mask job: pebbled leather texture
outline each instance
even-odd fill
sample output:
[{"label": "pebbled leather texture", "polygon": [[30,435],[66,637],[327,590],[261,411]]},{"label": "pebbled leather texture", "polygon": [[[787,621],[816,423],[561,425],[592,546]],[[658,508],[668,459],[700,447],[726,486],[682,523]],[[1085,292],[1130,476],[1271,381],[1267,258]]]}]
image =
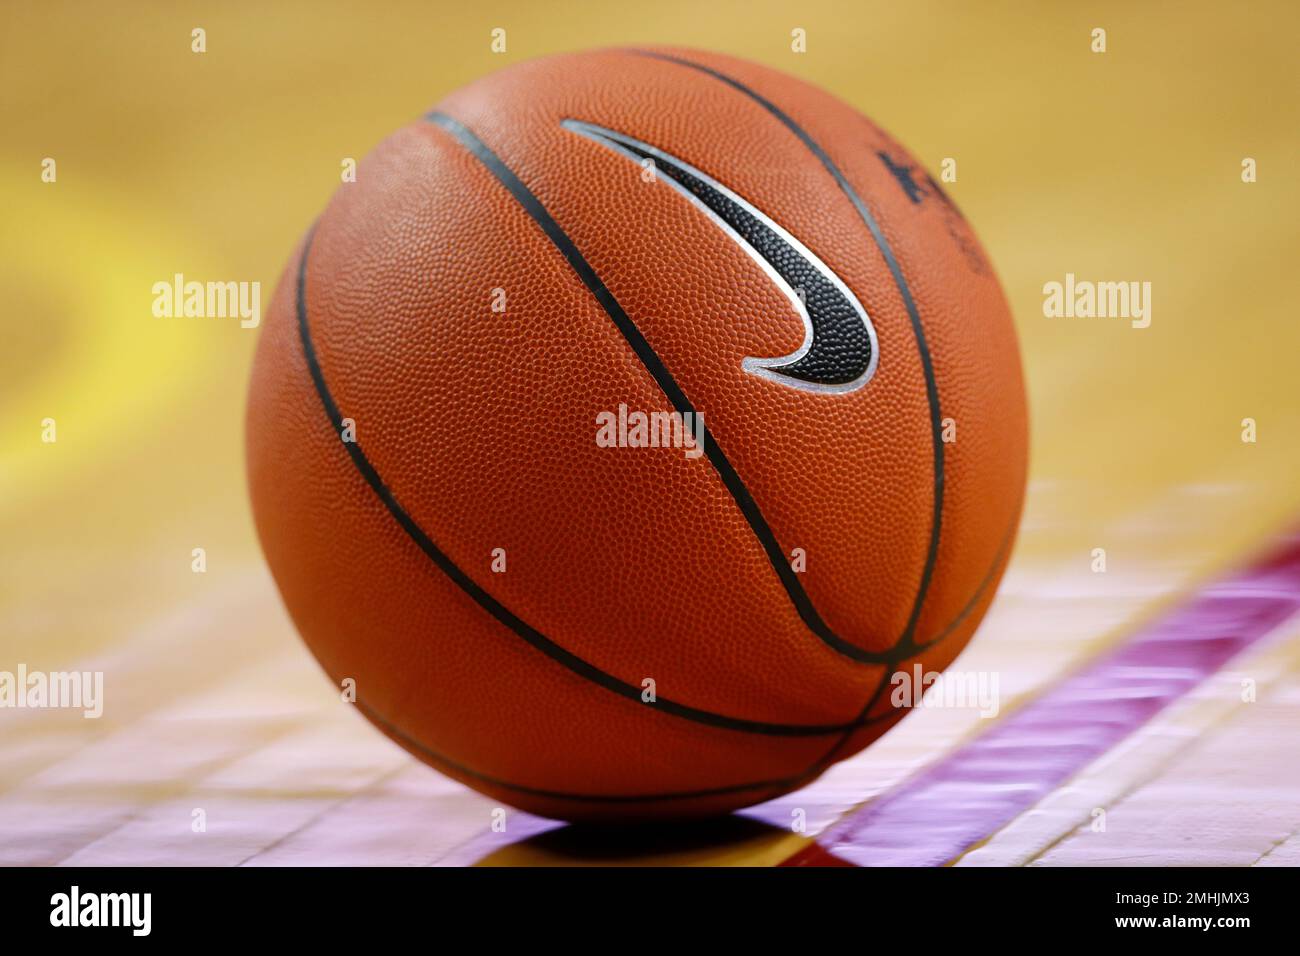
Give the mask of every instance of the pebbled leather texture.
[{"label": "pebbled leather texture", "polygon": [[[421,119],[380,143],[292,256],[264,321],[248,399],[247,443],[250,492],[264,552],[295,624],[331,679],[355,678],[360,709],[386,733],[437,768],[507,803],[566,820],[695,816],[742,807],[796,787],[870,742],[901,715],[879,691],[894,667],[945,667],[963,647],[991,600],[1010,550],[1023,496],[1027,448],[1026,406],[1014,328],[1000,288],[967,222],[896,141],[828,94],[761,66],[703,52],[606,50],[527,61],[451,94],[436,108],[481,141],[563,232],[703,421],[781,550],[806,553],[806,571],[781,575],[714,459],[673,448],[598,447],[596,415],[619,410],[670,411],[670,397],[562,249],[488,165],[444,125]],[[786,356],[801,347],[805,329],[786,296],[749,254],[664,177],[647,183],[638,164],[561,125],[568,118],[615,130],[677,156],[754,205],[822,260],[866,308],[879,340],[876,373],[856,391],[817,393],[745,371],[746,356]],[[875,222],[879,241],[835,175],[762,101],[774,105],[818,145]],[[343,445],[328,403],[357,428],[354,447]],[[936,421],[953,420],[957,439],[935,451]],[[824,631],[797,605],[790,579]],[[657,702],[639,697],[649,679]]]}]

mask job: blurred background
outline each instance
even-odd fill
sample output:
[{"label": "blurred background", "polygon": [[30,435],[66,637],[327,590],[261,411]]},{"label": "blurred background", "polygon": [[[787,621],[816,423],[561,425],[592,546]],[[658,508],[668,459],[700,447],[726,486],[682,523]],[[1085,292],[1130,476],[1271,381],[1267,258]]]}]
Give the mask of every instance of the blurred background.
[{"label": "blurred background", "polygon": [[[281,610],[257,549],[243,478],[242,411],[255,332],[230,319],[154,318],[152,285],[179,273],[197,281],[261,281],[263,309],[293,245],[338,185],[341,160],[356,157],[460,85],[521,59],[600,45],[678,43],[747,57],[822,85],[883,125],[935,173],[946,156],[958,160],[958,181],[944,186],[979,234],[1006,288],[1021,336],[1030,396],[1032,464],[1028,510],[1007,591],[1051,598],[1015,618],[1026,643],[1054,645],[1057,656],[1020,682],[1026,694],[1068,660],[1177,598],[1184,588],[1252,554],[1300,513],[1300,389],[1296,385],[1300,110],[1296,4],[939,2],[549,3],[82,3],[7,1],[0,9],[0,187],[0,669],[84,667],[108,661],[120,669],[117,704],[96,727],[55,714],[0,714],[23,734],[0,733],[0,793],[18,794],[92,739],[105,739],[164,707],[225,687],[210,713],[252,725],[235,749],[273,738],[289,697],[258,696],[259,680],[330,695]],[[1044,318],[1043,285],[1069,273],[1091,280],[1151,282],[1152,325],[1134,330],[1126,320]],[[103,828],[181,785],[174,767],[147,789],[104,796],[108,768],[28,793],[24,807],[61,795],[113,810],[91,822]],[[356,746],[398,766],[406,757],[360,728]],[[1092,548],[1107,547],[1113,571],[1102,584],[1087,573]],[[140,780],[125,744],[114,759],[122,780]],[[191,572],[193,548],[206,548],[208,572]],[[1242,443],[1242,419],[1257,420],[1258,442]],[[191,53],[192,29],[206,30],[206,53]],[[506,29],[506,53],[491,52],[492,29]],[[793,29],[806,30],[807,53],[791,52]],[[1242,161],[1257,161],[1258,182],[1242,183]],[[57,443],[42,442],[43,419],[56,419]],[[42,182],[44,159],[57,161],[57,182]],[[1092,53],[1094,28],[1106,30],[1106,52]]]}]

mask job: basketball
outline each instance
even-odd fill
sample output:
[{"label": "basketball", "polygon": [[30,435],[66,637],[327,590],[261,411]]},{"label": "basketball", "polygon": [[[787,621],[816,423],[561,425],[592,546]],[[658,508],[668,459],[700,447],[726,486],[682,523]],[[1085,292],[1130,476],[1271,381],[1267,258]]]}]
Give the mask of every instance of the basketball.
[{"label": "basketball", "polygon": [[893,700],[894,674],[942,672],[962,650],[991,603],[1013,544],[1026,481],[1027,410],[1015,332],[1003,291],[975,234],[942,185],[884,130],[826,92],[766,67],[697,50],[609,49],[523,62],[464,87],[376,146],[293,251],[262,324],[247,406],[247,475],[260,542],[290,617],[326,673],[382,732],[441,772],[516,808],[565,820],[639,820],[720,814],[791,792],[871,743],[909,711]]}]

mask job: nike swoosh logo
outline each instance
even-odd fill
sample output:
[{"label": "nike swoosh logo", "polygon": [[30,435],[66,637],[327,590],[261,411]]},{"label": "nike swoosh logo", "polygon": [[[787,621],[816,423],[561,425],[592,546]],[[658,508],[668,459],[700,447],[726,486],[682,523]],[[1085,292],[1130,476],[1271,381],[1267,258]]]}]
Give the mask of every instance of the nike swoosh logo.
[{"label": "nike swoosh logo", "polygon": [[878,363],[878,335],[863,305],[831,269],[793,236],[743,198],[697,168],[650,145],[620,133],[578,120],[566,119],[561,122],[566,129],[586,137],[639,164],[653,163],[657,178],[684,195],[752,258],[789,300],[805,328],[804,342],[796,351],[781,357],[747,357],[741,365],[750,373],[807,391],[843,393],[858,390],[873,377]]}]

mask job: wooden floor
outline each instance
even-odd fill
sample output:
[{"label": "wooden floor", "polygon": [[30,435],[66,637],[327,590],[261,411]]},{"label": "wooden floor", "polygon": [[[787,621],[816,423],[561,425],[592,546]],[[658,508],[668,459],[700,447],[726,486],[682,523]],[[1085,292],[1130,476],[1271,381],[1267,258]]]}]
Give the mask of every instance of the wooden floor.
[{"label": "wooden floor", "polygon": [[[653,25],[598,12],[558,24],[526,4],[502,5],[490,18],[409,8],[355,21],[340,5],[274,10],[253,30],[240,11],[174,8],[136,16],[48,3],[0,11],[0,91],[8,126],[0,151],[8,214],[0,225],[4,346],[0,358],[0,669],[103,670],[108,704],[98,721],[65,711],[0,710],[0,864],[777,864],[976,744],[1017,713],[1257,559],[1300,522],[1300,390],[1295,384],[1300,128],[1282,102],[1296,87],[1294,5],[1261,3],[1252,18],[1225,18],[1209,3],[1060,9],[1033,23],[1014,7],[941,5],[941,12],[870,4],[848,16],[803,4],[810,53],[791,55],[786,5],[754,6],[737,37],[732,13],[668,2]],[[924,709],[809,788],[717,825],[597,834],[509,812],[504,833],[491,829],[494,804],[414,762],[338,701],[291,629],[256,547],[242,479],[242,401],[254,336],[228,320],[160,320],[150,316],[151,284],[172,277],[263,281],[265,301],[293,241],[330,194],[343,156],[356,156],[451,88],[495,67],[554,49],[628,42],[685,42],[757,58],[826,85],[897,133],[931,168],[955,155],[960,177],[951,190],[991,252],[1018,318],[1031,396],[1033,454],[1027,511],[1012,566],[991,614],[958,666],[1000,674],[1002,710],[990,721],[969,710]],[[1300,620],[1282,621],[1047,793],[945,862],[960,865],[1300,865]],[[1153,323],[1043,317],[1042,286],[1069,273],[1101,281],[1152,281]],[[511,30],[508,56],[487,52],[487,31],[499,21]],[[189,30],[202,20],[209,32],[209,53],[189,53]],[[1088,53],[1089,30],[1107,27],[1110,53]],[[1258,160],[1259,182],[1241,183],[1242,157]],[[58,183],[38,179],[45,156],[58,160]],[[207,573],[191,573],[193,548],[207,549]],[[440,63],[429,65],[427,32],[437,29]],[[57,420],[58,442],[40,441],[44,418]],[[1258,442],[1241,441],[1242,419],[1256,419]],[[792,810],[807,812],[807,832],[790,832]],[[1106,549],[1107,572],[1092,571],[1094,548]]]}]

